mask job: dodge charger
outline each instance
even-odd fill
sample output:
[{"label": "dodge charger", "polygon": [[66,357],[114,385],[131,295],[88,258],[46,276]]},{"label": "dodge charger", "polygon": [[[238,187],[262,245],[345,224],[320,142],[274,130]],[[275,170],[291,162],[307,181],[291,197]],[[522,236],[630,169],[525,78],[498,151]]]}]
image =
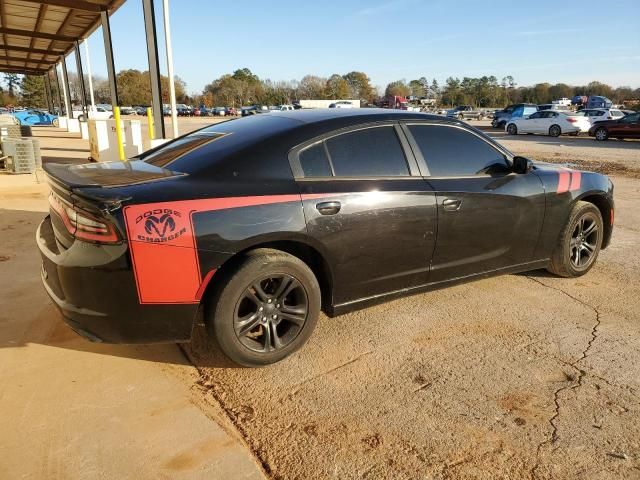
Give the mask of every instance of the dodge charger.
[{"label": "dodge charger", "polygon": [[330,317],[401,296],[497,275],[544,268],[564,278],[585,275],[610,241],[614,219],[613,185],[606,176],[533,161],[515,155],[478,130],[458,120],[412,112],[371,109],[326,109],[257,115],[205,127],[124,162],[73,165],[47,164],[50,212],[38,228],[37,241],[42,257],[42,279],[45,289],[72,330],[91,340],[116,343],[189,342],[195,325],[204,323],[212,341],[236,364],[258,366],[279,361],[297,350],[309,339],[322,310]]}]

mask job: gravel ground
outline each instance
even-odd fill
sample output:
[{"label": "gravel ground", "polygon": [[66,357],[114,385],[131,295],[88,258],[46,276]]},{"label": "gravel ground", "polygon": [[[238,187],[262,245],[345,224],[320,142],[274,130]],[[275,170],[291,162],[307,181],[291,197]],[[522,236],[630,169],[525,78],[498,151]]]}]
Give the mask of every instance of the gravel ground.
[{"label": "gravel ground", "polygon": [[493,129],[487,125],[480,125],[481,129],[504,145],[513,152],[537,160],[555,163],[570,163],[582,169],[604,173],[608,175],[622,175],[634,178],[640,178],[640,140],[618,140],[612,139],[605,142],[597,142],[594,138],[582,135],[578,137],[562,136],[557,138],[541,135],[524,135],[510,136],[501,131]]},{"label": "gravel ground", "polygon": [[193,343],[184,349],[200,373],[195,386],[197,396],[214,408],[223,408],[271,478],[392,478],[396,479],[495,478],[585,479],[640,478],[640,261],[635,253],[640,237],[640,213],[634,207],[640,199],[640,184],[634,179],[616,178],[617,223],[612,243],[589,274],[577,279],[559,279],[542,272],[505,276],[406,298],[332,319],[322,318],[309,344],[287,361],[262,369],[230,368],[199,328]]}]

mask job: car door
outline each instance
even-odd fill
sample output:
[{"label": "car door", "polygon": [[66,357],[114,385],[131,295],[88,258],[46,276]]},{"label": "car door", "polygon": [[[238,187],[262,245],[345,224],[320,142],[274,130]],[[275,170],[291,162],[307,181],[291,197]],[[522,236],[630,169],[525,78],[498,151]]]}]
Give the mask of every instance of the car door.
[{"label": "car door", "polygon": [[640,113],[634,113],[625,116],[618,120],[615,128],[615,132],[610,132],[627,138],[640,138]]},{"label": "car door", "polygon": [[544,215],[545,201],[543,185],[535,173],[514,174],[505,151],[480,134],[461,126],[432,123],[407,123],[405,128],[426,182],[435,190],[438,213],[437,239],[430,272],[430,282],[440,282],[503,269],[532,261]]},{"label": "car door", "polygon": [[543,112],[536,112],[526,117],[524,117],[518,121],[518,125],[522,125],[522,128],[518,129],[523,133],[539,133],[540,129],[540,125],[539,125],[541,117]]},{"label": "car door", "polygon": [[338,305],[427,283],[429,266],[435,243],[436,221],[436,204],[435,195],[429,185],[423,181],[403,133],[396,122],[355,127],[330,133],[293,149],[290,155],[291,164],[302,195],[308,235],[331,266],[334,297],[332,303]]}]

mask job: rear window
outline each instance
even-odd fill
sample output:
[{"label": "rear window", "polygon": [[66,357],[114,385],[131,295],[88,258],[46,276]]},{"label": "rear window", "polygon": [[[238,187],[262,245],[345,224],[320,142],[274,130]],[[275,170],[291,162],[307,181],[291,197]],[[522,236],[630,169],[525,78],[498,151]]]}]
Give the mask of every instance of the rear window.
[{"label": "rear window", "polygon": [[178,139],[152,152],[144,157],[144,161],[158,167],[164,167],[196,148],[213,141],[225,135],[224,133],[208,132],[198,132]]},{"label": "rear window", "polygon": [[299,122],[280,116],[252,115],[241,119],[227,121],[215,124],[169,142],[157,148],[141,154],[138,158],[151,164],[178,172],[189,174],[207,169],[224,161],[231,155],[240,150],[249,148],[254,145],[298,126]]},{"label": "rear window", "polygon": [[383,126],[364,129],[335,136],[326,140],[331,162],[336,176],[357,177],[368,176],[379,177],[396,176],[409,176],[409,171],[405,156],[401,145],[394,128],[390,126]]},{"label": "rear window", "polygon": [[300,153],[299,156],[300,163],[305,177],[328,177],[332,176],[332,173],[328,158],[326,154],[324,143],[320,142],[307,148]]}]

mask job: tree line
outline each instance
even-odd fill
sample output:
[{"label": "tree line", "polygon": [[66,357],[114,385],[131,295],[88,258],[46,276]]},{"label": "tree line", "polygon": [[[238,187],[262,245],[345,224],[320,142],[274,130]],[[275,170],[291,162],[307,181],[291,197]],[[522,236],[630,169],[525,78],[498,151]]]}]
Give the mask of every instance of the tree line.
[{"label": "tree line", "polygon": [[[187,95],[185,82],[178,77],[175,78],[177,102],[196,105],[237,107],[254,104],[272,105],[288,104],[305,99],[358,99],[365,104],[375,104],[384,96],[394,95],[431,99],[433,104],[441,106],[452,106],[466,104],[478,107],[501,107],[511,103],[523,102],[541,104],[564,97],[571,98],[576,95],[603,95],[618,104],[631,99],[640,99],[640,88],[635,89],[625,86],[615,88],[595,80],[586,85],[574,86],[563,83],[539,83],[532,86],[518,86],[513,76],[506,76],[499,80],[494,76],[470,77],[448,77],[441,87],[435,78],[430,80],[425,76],[407,81],[403,79],[390,82],[384,89],[374,86],[366,73],[357,71],[323,77],[314,75],[306,75],[299,80],[277,81],[260,78],[248,68],[242,68],[223,75],[206,85],[200,94]],[[21,78],[15,74],[4,74],[4,84],[0,89],[0,104],[10,104],[38,107],[45,107],[44,84],[42,77],[25,76]],[[151,105],[150,80],[148,71],[129,69],[117,73],[116,78],[121,105]],[[105,78],[92,76],[96,103],[111,103],[109,86]],[[79,105],[81,95],[80,84],[77,74],[69,73],[71,101]],[[169,101],[168,78],[161,75],[161,85],[163,104]],[[53,95],[57,98],[57,86],[52,82]],[[88,78],[85,74],[85,88],[88,93]]]},{"label": "tree line", "polygon": [[573,86],[563,83],[539,83],[532,86],[518,86],[513,76],[506,76],[499,80],[494,76],[470,77],[449,77],[442,86],[433,78],[422,77],[408,81],[403,79],[390,82],[384,90],[374,87],[366,73],[354,71],[343,75],[334,74],[329,77],[306,75],[300,80],[282,81],[262,80],[248,69],[244,68],[222,76],[207,85],[202,93],[193,97],[194,103],[209,106],[237,106],[253,104],[263,104],[270,105],[291,103],[303,99],[359,99],[366,104],[375,104],[384,96],[399,96],[432,99],[434,104],[444,106],[467,104],[479,107],[502,107],[508,104],[524,102],[542,104],[565,97],[570,98],[576,95],[603,95],[620,104],[625,100],[640,99],[640,88],[634,89],[627,86],[615,88],[597,81],[581,86]]},{"label": "tree line", "polygon": [[[0,87],[0,105],[20,105],[41,108],[46,108],[45,86],[43,77],[26,75],[21,77],[16,74],[10,74],[4,73],[4,85]],[[151,105],[150,81],[149,72],[130,69],[117,72],[116,79],[120,105]],[[106,78],[98,76],[92,76],[95,103],[111,104],[110,88]],[[68,72],[69,91],[72,104],[77,105],[81,104],[81,87],[77,73]],[[185,103],[191,100],[185,91],[186,83],[176,76],[175,81],[176,96],[178,103]],[[161,75],[161,88],[163,103],[169,103],[169,84],[168,77]],[[51,89],[56,104],[59,95],[64,98],[63,92],[58,92],[58,87],[52,76]],[[88,75],[84,74],[84,84],[88,103],[89,101],[89,80]]]}]

